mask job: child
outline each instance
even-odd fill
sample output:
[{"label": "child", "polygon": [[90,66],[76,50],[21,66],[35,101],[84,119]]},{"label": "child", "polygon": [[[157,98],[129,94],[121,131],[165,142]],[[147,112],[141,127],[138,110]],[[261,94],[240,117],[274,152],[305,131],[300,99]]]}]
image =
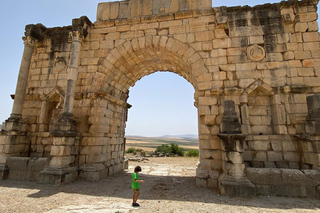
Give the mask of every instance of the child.
[{"label": "child", "polygon": [[136,166],[134,170],[134,173],[132,175],[132,181],[133,197],[133,201],[132,206],[137,207],[141,206],[137,203],[137,201],[138,200],[140,193],[140,183],[141,183],[145,182],[143,180],[139,180],[138,173],[142,171],[142,170],[140,166]]}]

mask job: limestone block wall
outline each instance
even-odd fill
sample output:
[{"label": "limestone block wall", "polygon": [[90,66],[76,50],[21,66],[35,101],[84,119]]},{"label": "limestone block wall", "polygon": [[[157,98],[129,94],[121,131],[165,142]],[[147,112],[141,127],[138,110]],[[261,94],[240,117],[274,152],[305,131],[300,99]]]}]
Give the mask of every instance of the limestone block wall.
[{"label": "limestone block wall", "polygon": [[[249,10],[245,8],[230,8],[217,10],[217,21],[225,38],[216,40],[216,46],[222,48],[216,58],[216,62],[219,67],[223,82],[223,87],[233,87],[233,90],[223,90],[226,95],[223,99],[230,99],[240,106],[238,113],[242,123],[243,130],[248,136],[244,154],[244,158],[248,166],[254,167],[301,168],[301,153],[296,142],[287,134],[302,134],[307,112],[306,95],[312,93],[318,93],[319,89],[317,70],[319,35],[317,21],[316,6],[304,5],[305,1],[300,4],[290,4],[280,3],[281,7],[273,5],[267,9],[266,4],[262,7],[255,7]],[[306,65],[312,60],[312,65]],[[256,82],[260,78],[263,82]],[[316,48],[310,48],[313,44]],[[313,37],[309,41],[308,37]],[[303,24],[304,28],[300,28]]]},{"label": "limestone block wall", "polygon": [[98,5],[97,18],[97,22],[102,22],[107,20],[118,19],[125,19],[138,18],[141,16],[145,16],[165,14],[179,12],[184,11],[199,10],[208,9],[212,8],[212,0],[172,0],[168,1],[162,0],[128,0],[130,1],[125,1],[111,2],[101,3]]},{"label": "limestone block wall", "polygon": [[299,140],[297,141],[299,145],[299,150],[301,150],[302,151],[301,158],[302,165],[304,169],[313,169],[320,170],[320,146],[319,137],[317,136],[318,137],[313,137],[312,140]]},{"label": "limestone block wall", "polygon": [[39,173],[45,169],[48,165],[49,163],[49,159],[47,158],[40,158],[20,157],[9,157],[7,161],[7,164],[10,171],[8,177],[8,178],[13,180],[32,181],[39,181],[40,179],[40,175]]},{"label": "limestone block wall", "polygon": [[[80,140],[80,147],[73,153],[74,163],[79,163],[81,176],[91,180],[96,180],[122,169],[126,120],[130,106],[127,102],[130,88],[143,77],[158,71],[171,71],[183,77],[194,87],[195,105],[198,109],[200,163],[197,170],[197,185],[215,187],[222,170],[221,144],[218,138],[225,100],[235,101],[235,110],[240,120],[243,134],[248,135],[244,152],[244,159],[249,167],[259,167],[296,168],[300,167],[301,156],[299,147],[289,135],[302,134],[307,112],[306,95],[320,93],[320,59],[317,6],[318,1],[309,0],[282,2],[278,4],[249,7],[212,8],[209,0],[174,0],[170,1],[133,0],[117,2],[101,3],[98,8],[97,21],[87,29],[86,34],[81,40],[79,66],[74,67],[78,74],[74,96],[73,117],[77,123],[76,129]],[[54,142],[50,134],[63,109],[67,85],[67,68],[70,59],[73,27],[46,28],[46,36],[43,41],[37,43],[32,57],[22,116],[26,126],[28,141],[30,138],[30,150],[16,151],[26,155],[38,157],[51,156],[55,151],[50,150]]]},{"label": "limestone block wall", "polygon": [[[315,12],[317,6],[307,6],[282,8],[282,9],[272,6],[268,9],[255,7],[251,11],[244,8],[229,8],[225,11],[218,12],[217,20],[222,20],[221,27],[224,27],[224,32],[229,33],[222,39],[215,39],[212,41],[221,47],[217,50],[222,53],[213,59],[217,60],[209,59],[219,66],[220,73],[223,78],[221,80],[224,88],[235,88],[232,95],[226,94],[225,99],[233,98],[238,105],[248,104],[248,121],[252,128],[250,134],[280,134],[286,134],[290,131],[290,134],[302,133],[302,124],[307,112],[306,101],[306,93],[317,93],[320,86],[316,83],[319,79],[316,73],[317,66],[306,66],[307,62],[312,61],[313,64],[317,61],[316,48],[311,51],[310,46],[318,44],[319,36]],[[257,79],[261,79],[266,84],[272,88],[273,94],[258,87],[255,91],[249,93],[243,92],[257,81]],[[277,105],[274,110],[267,107],[263,107],[266,103],[254,103],[257,95],[259,95],[258,99],[261,99],[261,95],[268,95],[271,101],[271,105]],[[260,123],[270,124],[280,124],[272,129],[259,127]],[[287,23],[283,20],[285,14],[296,18]],[[306,26],[310,26],[310,28],[305,28],[303,32],[296,27],[301,25],[301,21]],[[242,95],[241,99],[235,97],[238,92]],[[310,40],[305,38],[309,36],[314,38]],[[303,53],[305,57],[301,57],[300,53]],[[254,52],[255,57],[250,56]],[[288,59],[287,55],[293,56]],[[278,91],[273,89],[278,88]]]},{"label": "limestone block wall", "polygon": [[248,98],[248,120],[250,125],[251,133],[252,134],[256,135],[260,134],[267,135],[273,134],[273,127],[271,122],[272,118],[271,105],[271,101],[269,96],[262,94],[258,92],[252,92]]},{"label": "limestone block wall", "polygon": [[64,92],[67,82],[67,64],[69,60],[71,44],[70,33],[71,27],[64,27],[62,28],[57,28],[47,29],[47,37],[42,43],[38,42],[32,57],[31,62],[25,100],[23,106],[23,111],[22,111],[24,122],[27,124],[26,129],[31,142],[30,147],[30,156],[39,157],[50,156],[52,141],[50,134],[62,110],[64,98]]},{"label": "limestone block wall", "polygon": [[255,184],[257,195],[265,195],[282,196],[299,197],[303,197],[320,198],[320,172],[317,170],[312,170],[280,169],[275,169],[247,168],[246,171],[249,180],[254,184]]},{"label": "limestone block wall", "polygon": [[262,168],[280,168],[301,169],[301,153],[299,150],[298,143],[294,140],[291,139],[290,135],[253,135],[246,138],[244,157],[245,162],[247,167]]},{"label": "limestone block wall", "polygon": [[[97,180],[116,172],[122,170],[122,166],[124,153],[124,134],[125,126],[123,125],[126,121],[126,112],[127,110],[124,106],[128,105],[119,105],[119,103],[113,103],[105,97],[91,100],[90,112],[87,114],[90,114],[87,119],[88,128],[86,129],[80,144],[81,146],[79,154],[79,165],[85,165],[81,167],[81,176],[91,180]],[[92,172],[93,168],[98,171],[100,172]],[[82,106],[77,109],[82,110]]]}]

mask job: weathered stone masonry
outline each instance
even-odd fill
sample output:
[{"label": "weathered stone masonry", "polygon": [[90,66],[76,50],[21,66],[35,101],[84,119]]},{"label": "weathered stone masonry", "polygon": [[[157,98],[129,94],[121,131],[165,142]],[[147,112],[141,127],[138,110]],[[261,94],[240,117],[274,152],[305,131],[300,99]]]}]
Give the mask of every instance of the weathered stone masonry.
[{"label": "weathered stone masonry", "polygon": [[218,187],[223,194],[251,195],[264,194],[320,197],[320,167],[319,127],[320,59],[317,6],[318,0],[289,1],[252,7],[226,7],[212,8],[211,0],[132,0],[116,2],[99,3],[96,22],[92,23],[85,17],[72,20],[72,26],[47,28],[40,24],[27,26],[25,34],[25,48],[20,70],[12,113],[3,126],[0,137],[0,178],[17,179],[59,184],[72,181],[79,177],[89,180],[99,180],[126,167],[123,157],[125,128],[128,112],[131,105],[127,103],[130,88],[141,78],[157,71],[171,71],[183,77],[194,86],[195,105],[198,111],[200,162],[197,169],[197,185],[205,187]]}]

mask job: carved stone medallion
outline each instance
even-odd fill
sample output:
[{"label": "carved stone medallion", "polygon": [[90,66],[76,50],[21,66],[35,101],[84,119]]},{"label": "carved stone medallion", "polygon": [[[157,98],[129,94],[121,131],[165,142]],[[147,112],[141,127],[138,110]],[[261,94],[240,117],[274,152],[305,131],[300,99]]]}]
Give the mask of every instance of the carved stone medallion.
[{"label": "carved stone medallion", "polygon": [[57,57],[54,63],[54,69],[56,72],[60,72],[66,68],[66,62],[64,58],[62,57]]},{"label": "carved stone medallion", "polygon": [[255,45],[249,46],[247,49],[247,56],[250,60],[255,61],[260,61],[264,59],[265,57],[265,52],[264,48],[256,44]]}]

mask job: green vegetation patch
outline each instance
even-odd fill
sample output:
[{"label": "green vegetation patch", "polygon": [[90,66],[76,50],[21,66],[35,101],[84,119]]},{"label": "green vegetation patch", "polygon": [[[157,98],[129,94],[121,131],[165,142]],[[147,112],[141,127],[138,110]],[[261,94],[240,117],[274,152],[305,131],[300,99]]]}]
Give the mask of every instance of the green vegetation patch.
[{"label": "green vegetation patch", "polygon": [[184,156],[184,152],[182,147],[178,147],[180,146],[174,143],[169,144],[171,145],[166,144],[162,144],[162,145],[157,147],[155,151],[157,152],[170,153],[168,154],[172,153],[180,156]]},{"label": "green vegetation patch", "polygon": [[131,153],[144,151],[142,149],[138,149],[131,147],[132,148],[128,148],[126,151],[126,153]]},{"label": "green vegetation patch", "polygon": [[199,152],[200,151],[191,149],[189,150],[185,153],[186,158],[187,157],[198,157],[199,156]]}]

